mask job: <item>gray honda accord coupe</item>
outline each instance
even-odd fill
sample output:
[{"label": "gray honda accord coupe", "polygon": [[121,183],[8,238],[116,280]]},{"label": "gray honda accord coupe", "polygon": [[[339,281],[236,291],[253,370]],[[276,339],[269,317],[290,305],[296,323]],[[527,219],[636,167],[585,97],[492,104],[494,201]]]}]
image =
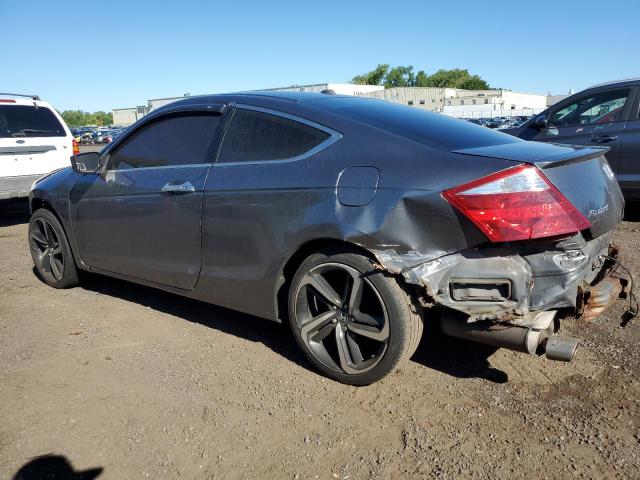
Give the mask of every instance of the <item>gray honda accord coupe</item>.
[{"label": "gray honda accord coupe", "polygon": [[71,166],[36,181],[31,192],[30,248],[38,275],[53,288],[76,286],[80,269],[136,282],[278,322],[288,322],[298,345],[315,368],[335,380],[356,385],[370,384],[384,377],[410,358],[418,346],[425,322],[439,322],[444,334],[568,362],[573,357],[578,341],[557,335],[560,316],[600,314],[614,299],[627,295],[630,280],[621,275],[617,248],[612,243],[612,233],[623,217],[624,199],[605,155],[607,148],[562,146],[531,142],[434,113],[371,99],[326,94],[253,92],[187,98],[151,112],[100,152],[72,156]]}]

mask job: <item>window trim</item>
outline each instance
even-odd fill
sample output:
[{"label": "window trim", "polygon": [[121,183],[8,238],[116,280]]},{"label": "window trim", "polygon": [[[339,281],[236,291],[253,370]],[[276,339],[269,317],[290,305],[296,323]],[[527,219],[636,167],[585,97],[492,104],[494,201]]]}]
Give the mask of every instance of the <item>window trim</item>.
[{"label": "window trim", "polygon": [[[343,134],[337,131],[313,121],[295,115],[280,111],[262,107],[246,104],[239,103],[234,105],[234,109],[225,125],[225,129],[220,142],[218,146],[218,150],[215,156],[214,166],[251,165],[257,165],[279,163],[286,163],[298,161],[308,158],[331,146],[342,138]],[[228,127],[233,119],[233,115],[236,109],[250,110],[281,117],[296,122],[315,128],[329,135],[327,139],[316,146],[302,154],[292,157],[281,159],[265,159],[249,161],[231,162],[220,162],[220,155],[227,133]]]},{"label": "window trim", "polygon": [[[150,118],[146,121],[140,123],[136,128],[131,130],[105,153],[105,157],[104,168],[101,173],[114,172],[121,172],[142,171],[154,169],[190,168],[201,167],[210,168],[216,161],[220,135],[225,122],[224,109],[202,108],[175,108]],[[214,133],[214,137],[208,152],[209,161],[201,163],[142,167],[122,169],[115,169],[111,168],[111,154],[145,128],[162,121],[177,117],[186,117],[188,116],[214,116],[219,117],[219,121]]]}]

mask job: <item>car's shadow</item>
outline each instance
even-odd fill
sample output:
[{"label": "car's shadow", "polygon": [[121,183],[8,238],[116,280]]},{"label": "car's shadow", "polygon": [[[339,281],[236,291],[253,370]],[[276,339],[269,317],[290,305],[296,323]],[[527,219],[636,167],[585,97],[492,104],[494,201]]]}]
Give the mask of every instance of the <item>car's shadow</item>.
[{"label": "car's shadow", "polygon": [[27,199],[17,199],[15,200],[0,200],[0,227],[7,227],[21,224],[25,224],[29,222],[30,213],[29,210],[29,204]]},{"label": "car's shadow", "polygon": [[100,275],[83,273],[81,280],[81,287],[88,290],[138,304],[160,312],[168,314],[254,342],[260,342],[277,353],[296,363],[307,366],[302,353],[297,350],[295,341],[289,329],[283,325],[256,317],[163,291],[158,289]]},{"label": "car's shadow", "polygon": [[411,360],[424,366],[458,378],[481,378],[496,383],[504,383],[508,381],[508,375],[504,372],[491,366],[488,358],[498,350],[496,348],[447,336],[440,331],[438,318],[434,318],[440,314],[434,313],[431,318],[426,318],[423,335],[419,346]]},{"label": "car's shadow", "polygon": [[627,201],[626,206],[625,204],[624,220],[630,222],[640,222],[640,201]]},{"label": "car's shadow", "polygon": [[[131,302],[196,323],[254,342],[259,342],[285,358],[312,371],[312,368],[298,348],[288,324],[280,324],[227,309],[141,285],[93,274],[83,274],[81,288]],[[428,322],[420,345],[412,360],[425,366],[459,378],[482,378],[496,382],[504,382],[508,379],[505,373],[492,368],[488,362],[488,357],[494,353],[496,349],[444,336],[440,331],[436,321]]]}]

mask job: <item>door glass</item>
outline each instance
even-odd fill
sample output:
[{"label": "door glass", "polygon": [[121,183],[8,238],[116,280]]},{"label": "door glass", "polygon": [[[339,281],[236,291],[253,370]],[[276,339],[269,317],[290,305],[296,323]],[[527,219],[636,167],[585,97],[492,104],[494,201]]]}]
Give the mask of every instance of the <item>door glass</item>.
[{"label": "door glass", "polygon": [[278,116],[252,110],[237,108],[234,113],[224,139],[218,163],[237,162],[250,162],[289,159],[305,154],[331,137],[329,134],[311,126],[289,119]]},{"label": "door glass", "polygon": [[551,114],[549,120],[549,125],[553,127],[566,127],[582,125],[604,124],[615,122],[620,120],[622,111],[629,95],[629,89],[602,92],[581,98],[557,111]]},{"label": "door glass", "polygon": [[220,117],[219,115],[203,114],[186,115],[163,118],[136,131],[110,154],[109,163],[109,170],[120,170],[150,167],[157,167],[187,165],[211,163],[210,149]]}]

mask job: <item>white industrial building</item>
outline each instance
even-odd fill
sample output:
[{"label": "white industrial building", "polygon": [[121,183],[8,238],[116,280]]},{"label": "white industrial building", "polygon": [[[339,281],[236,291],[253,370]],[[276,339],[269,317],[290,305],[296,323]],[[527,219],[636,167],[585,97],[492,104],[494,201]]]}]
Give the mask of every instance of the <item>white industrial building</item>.
[{"label": "white industrial building", "polygon": [[320,83],[322,84],[299,85],[295,85],[287,87],[282,87],[260,90],[263,91],[282,91],[305,92],[313,92],[320,93],[324,91],[331,91],[341,95],[351,95],[360,96],[369,94],[373,92],[386,90],[384,86],[372,85],[364,85],[345,83]]},{"label": "white industrial building", "polygon": [[117,126],[128,126],[134,123],[148,113],[162,106],[184,98],[190,95],[186,94],[180,97],[170,97],[153,99],[147,100],[147,104],[145,105],[134,107],[112,109],[113,120],[113,124]]},{"label": "white industrial building", "polygon": [[396,87],[365,94],[365,96],[381,99],[392,102],[443,113],[450,116],[472,118],[504,116],[529,115],[538,113],[546,108],[546,96],[542,95],[514,92],[507,90],[480,90],[476,91],[450,88],[420,87]]},{"label": "white industrial building", "polygon": [[[329,89],[337,94],[370,97],[432,111],[440,112],[453,117],[466,118],[506,117],[537,114],[561,96],[552,96],[515,92],[508,90],[467,90],[451,88],[427,87],[401,87],[387,88],[375,85],[362,85],[339,83],[321,83],[308,85],[297,85],[262,90],[269,91],[321,92]],[[129,108],[113,109],[113,120],[115,125],[127,126],[133,123],[149,112],[164,105],[188,97],[189,93],[181,97],[169,97],[148,100],[146,105]]]},{"label": "white industrial building", "polygon": [[508,90],[481,90],[477,91],[461,90],[456,90],[455,95],[446,97],[442,112],[448,115],[456,117],[473,118],[527,116],[539,113],[547,108],[547,97],[543,95],[515,92]]}]

